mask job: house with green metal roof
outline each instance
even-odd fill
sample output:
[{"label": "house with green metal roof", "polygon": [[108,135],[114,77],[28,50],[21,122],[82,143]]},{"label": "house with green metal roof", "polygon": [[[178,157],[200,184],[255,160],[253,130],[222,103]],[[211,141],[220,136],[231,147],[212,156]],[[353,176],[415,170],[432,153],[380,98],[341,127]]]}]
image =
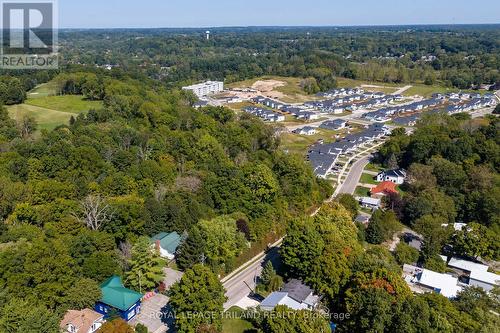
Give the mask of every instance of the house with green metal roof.
[{"label": "house with green metal roof", "polygon": [[96,303],[95,310],[106,317],[110,315],[113,311],[117,311],[121,318],[127,321],[131,320],[134,316],[140,312],[141,302],[143,295],[130,289],[125,288],[120,277],[118,276],[112,276],[100,285],[102,296],[101,300]]},{"label": "house with green metal roof", "polygon": [[160,256],[164,258],[168,258],[170,260],[174,259],[177,249],[181,243],[182,239],[181,235],[176,232],[168,233],[162,232],[150,238],[152,242],[156,248],[160,252]]}]

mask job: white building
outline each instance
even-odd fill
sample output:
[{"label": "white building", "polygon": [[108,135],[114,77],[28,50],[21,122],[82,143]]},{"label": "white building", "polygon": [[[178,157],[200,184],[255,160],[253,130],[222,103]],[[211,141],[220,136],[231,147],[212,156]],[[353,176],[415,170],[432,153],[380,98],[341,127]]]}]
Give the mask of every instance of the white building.
[{"label": "white building", "polygon": [[185,90],[189,90],[193,92],[198,98],[203,97],[212,94],[218,93],[223,91],[224,89],[224,83],[219,81],[208,81],[203,83],[202,83],[184,87],[181,89]]},{"label": "white building", "polygon": [[359,202],[362,207],[372,209],[377,209],[381,207],[381,200],[376,198],[365,197],[361,197],[360,199],[359,197]]},{"label": "white building", "polygon": [[489,266],[461,259],[455,258],[451,258],[449,262],[448,261],[448,266],[459,270],[465,273],[465,276],[469,278],[468,281],[469,281],[468,285],[473,286],[480,287],[487,291],[491,291],[495,285],[500,285],[500,276],[494,273],[488,272]]},{"label": "white building", "polygon": [[389,181],[399,185],[403,184],[406,178],[406,173],[404,170],[400,169],[398,170],[390,170],[384,171],[378,174],[377,176],[377,180],[378,182]]},{"label": "white building", "polygon": [[404,279],[413,291],[418,293],[433,292],[440,294],[448,298],[453,298],[457,296],[458,292],[462,290],[457,278],[447,274],[438,273],[433,271],[409,265],[404,265],[403,270]]},{"label": "white building", "polygon": [[307,126],[305,126],[305,127],[297,129],[294,132],[295,134],[311,136],[316,134],[317,133],[317,129],[313,127]]}]

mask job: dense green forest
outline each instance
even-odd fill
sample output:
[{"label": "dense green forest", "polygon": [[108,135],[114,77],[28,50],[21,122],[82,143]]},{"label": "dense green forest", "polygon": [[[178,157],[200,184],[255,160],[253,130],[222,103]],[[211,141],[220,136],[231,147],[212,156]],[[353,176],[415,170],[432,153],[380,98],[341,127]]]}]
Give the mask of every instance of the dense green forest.
[{"label": "dense green forest", "polygon": [[[122,276],[127,287],[153,289],[162,279],[165,262],[149,249],[152,234],[177,231],[183,238],[174,265],[185,272],[184,278],[169,291],[180,332],[220,332],[224,291],[219,278],[286,234],[280,253],[282,267],[267,265],[258,287],[266,293],[277,290],[287,278],[299,278],[321,295],[325,312],[351,314],[346,320],[333,319],[340,332],[493,332],[498,329],[498,289],[488,294],[479,289],[465,289],[454,301],[433,293],[414,296],[401,276],[401,264],[417,262],[427,268],[442,272],[447,268],[438,253],[497,261],[500,256],[500,149],[499,120],[493,116],[472,120],[463,114],[451,117],[440,114],[424,117],[410,136],[402,128],[394,131],[377,156],[379,164],[387,168],[404,167],[410,175],[400,194],[386,197],[387,209],[373,213],[368,228],[352,222],[360,209],[356,200],[350,195],[339,196],[334,203],[323,203],[333,192],[328,181],[316,178],[304,157],[282,152],[277,129],[250,115],[219,107],[193,108],[195,96],[179,89],[183,84],[216,78],[228,83],[266,75],[292,76],[306,79],[304,88],[310,93],[335,87],[339,77],[387,83],[421,83],[468,89],[484,84],[500,84],[500,33],[498,26],[311,28],[214,28],[209,42],[200,29],[115,30],[61,30],[61,68],[57,71],[0,72],[0,332],[56,332],[65,310],[92,307],[101,296],[99,284],[114,273]],[[48,81],[56,94],[102,102],[102,108],[72,115],[69,123],[49,131],[39,128],[31,116],[12,121],[5,106],[23,103],[31,89]],[[265,333],[314,332],[329,329],[328,320],[309,316],[307,311],[293,312],[286,321],[287,308],[277,307],[272,315],[251,323]],[[421,253],[402,244],[392,253],[381,245],[406,225],[425,236]],[[191,321],[182,316],[209,309],[219,314],[210,320]],[[457,233],[452,230],[455,222],[468,223],[469,227]],[[137,277],[146,265],[148,274],[141,282]],[[309,215],[321,206],[318,215]]]},{"label": "dense green forest", "polygon": [[[205,254],[207,264],[216,272],[231,271],[235,258],[253,243],[271,233],[282,234],[289,216],[302,212],[319,203],[332,193],[330,186],[314,177],[311,170],[301,158],[284,154],[277,149],[278,142],[272,129],[255,118],[244,115],[238,117],[231,111],[221,108],[207,108],[200,112],[190,108],[190,98],[179,91],[169,91],[131,79],[76,73],[62,75],[56,78],[62,93],[85,93],[89,98],[104,99],[105,108],[79,115],[69,126],[64,125],[51,132],[44,132],[36,139],[29,133],[23,136],[14,121],[9,120],[5,109],[0,110],[0,218],[3,222],[0,230],[0,295],[3,312],[17,306],[19,313],[35,306],[46,309],[39,314],[43,319],[48,310],[59,314],[71,307],[91,306],[99,296],[97,285],[112,274],[129,271],[133,246],[142,235],[150,236],[160,231],[188,233],[187,243],[180,255],[181,267],[190,267],[203,259],[193,253]],[[101,214],[90,214],[93,209],[99,210]],[[201,235],[201,241],[192,241]],[[27,300],[21,305],[19,299]]]},{"label": "dense green forest", "polygon": [[217,79],[232,82],[264,75],[275,75],[314,78],[322,90],[334,87],[337,76],[363,80],[396,83],[418,82],[470,89],[472,85],[493,84],[500,81],[500,34],[497,26],[427,26],[423,27],[312,28],[221,28],[212,30],[212,38],[207,41],[203,30],[187,29],[63,31],[61,35],[64,63],[76,66],[93,64],[118,66],[112,70],[122,69],[127,72],[159,79],[172,86],[204,79]]}]

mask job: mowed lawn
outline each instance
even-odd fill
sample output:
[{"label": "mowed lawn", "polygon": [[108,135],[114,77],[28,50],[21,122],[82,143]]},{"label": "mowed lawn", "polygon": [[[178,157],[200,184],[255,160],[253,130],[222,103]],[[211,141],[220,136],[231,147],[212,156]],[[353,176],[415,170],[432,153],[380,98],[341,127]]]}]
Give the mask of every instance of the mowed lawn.
[{"label": "mowed lawn", "polygon": [[8,106],[9,115],[16,120],[20,120],[26,115],[32,116],[37,121],[39,129],[44,129],[51,130],[60,125],[68,124],[71,116],[75,116],[82,112],[86,112],[92,109],[99,109],[103,107],[102,102],[98,101],[91,101],[85,100],[83,96],[73,95],[67,95],[63,96],[39,96],[35,98],[28,98],[24,104]]},{"label": "mowed lawn", "polygon": [[17,121],[22,119],[25,115],[31,116],[37,121],[39,130],[44,129],[51,130],[62,124],[68,124],[71,117],[74,113],[63,112],[35,106],[26,104],[22,104],[18,105],[13,105],[7,107],[9,114],[11,118]]},{"label": "mowed lawn", "polygon": [[57,85],[55,81],[52,81],[42,84],[39,85],[30,91],[28,92],[27,97],[30,98],[36,98],[43,97],[52,96],[56,95],[57,87]]},{"label": "mowed lawn", "polygon": [[253,325],[248,321],[243,318],[242,317],[244,311],[237,307],[231,307],[224,315],[222,333],[244,333],[255,329]]},{"label": "mowed lawn", "polygon": [[25,104],[58,111],[63,112],[77,114],[81,112],[88,111],[92,109],[102,109],[102,101],[90,101],[85,99],[84,96],[78,95],[65,95],[63,96],[50,96],[34,98],[30,98],[26,100]]}]

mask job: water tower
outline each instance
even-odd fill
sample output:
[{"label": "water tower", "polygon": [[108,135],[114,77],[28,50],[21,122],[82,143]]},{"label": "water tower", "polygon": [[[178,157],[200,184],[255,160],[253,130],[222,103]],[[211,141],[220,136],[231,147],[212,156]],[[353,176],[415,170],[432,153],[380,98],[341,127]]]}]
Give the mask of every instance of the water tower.
[{"label": "water tower", "polygon": [[207,30],[206,33],[206,39],[209,40],[210,40],[210,34],[211,32]]}]

